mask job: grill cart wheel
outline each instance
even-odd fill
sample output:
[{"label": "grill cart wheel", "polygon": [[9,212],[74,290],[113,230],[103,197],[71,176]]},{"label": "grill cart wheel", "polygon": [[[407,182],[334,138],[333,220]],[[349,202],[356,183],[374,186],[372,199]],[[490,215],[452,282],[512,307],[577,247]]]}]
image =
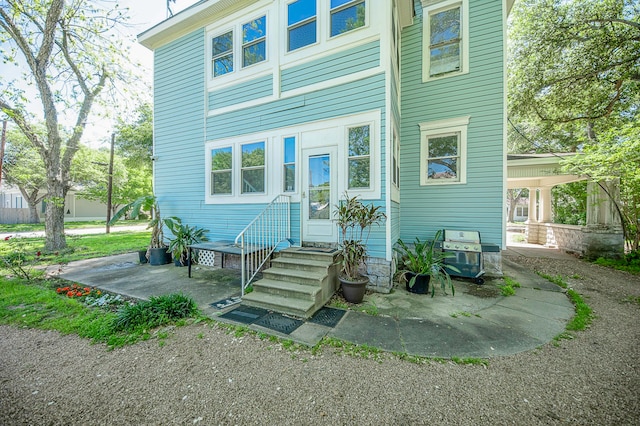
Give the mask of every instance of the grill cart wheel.
[{"label": "grill cart wheel", "polygon": [[479,277],[473,280],[475,284],[479,285],[483,285],[485,282],[485,280],[483,278]]}]

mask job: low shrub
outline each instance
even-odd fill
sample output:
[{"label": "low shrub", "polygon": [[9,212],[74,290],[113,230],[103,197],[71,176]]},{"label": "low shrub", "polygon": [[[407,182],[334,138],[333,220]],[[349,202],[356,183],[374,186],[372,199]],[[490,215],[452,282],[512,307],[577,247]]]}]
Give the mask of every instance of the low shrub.
[{"label": "low shrub", "polygon": [[140,302],[134,305],[124,305],[118,312],[112,328],[116,331],[130,331],[138,329],[149,329],[163,325],[177,320],[198,315],[198,309],[196,304],[190,297],[180,294],[171,294],[151,298],[147,301]]}]

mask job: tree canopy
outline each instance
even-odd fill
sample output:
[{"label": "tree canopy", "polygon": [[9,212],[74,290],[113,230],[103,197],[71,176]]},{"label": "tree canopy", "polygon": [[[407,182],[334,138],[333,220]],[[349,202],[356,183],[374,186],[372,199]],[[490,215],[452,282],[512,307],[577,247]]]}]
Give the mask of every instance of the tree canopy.
[{"label": "tree canopy", "polygon": [[[576,151],[583,143],[595,143],[600,133],[631,119],[640,104],[640,4],[635,0],[519,0],[514,7],[510,26],[509,65],[509,114],[511,122],[519,127],[526,137],[542,146],[555,150]],[[511,132],[512,146],[522,150],[527,147],[515,132]]]},{"label": "tree canopy", "polygon": [[[64,232],[64,199],[70,185],[70,171],[73,158],[80,148],[80,141],[94,104],[115,93],[115,80],[127,78],[123,73],[127,50],[113,29],[125,20],[125,14],[116,6],[112,9],[101,9],[99,3],[86,0],[6,0],[0,3],[0,54],[5,64],[15,64],[14,74],[23,74],[6,81],[8,73],[3,73],[4,79],[0,80],[0,111],[12,120],[35,148],[43,162],[46,171],[47,191],[45,250],[52,251],[67,247]],[[34,122],[44,120],[46,131],[44,135],[36,131]],[[42,117],[35,116],[34,111],[42,111]],[[73,123],[64,128],[67,121]]]}]

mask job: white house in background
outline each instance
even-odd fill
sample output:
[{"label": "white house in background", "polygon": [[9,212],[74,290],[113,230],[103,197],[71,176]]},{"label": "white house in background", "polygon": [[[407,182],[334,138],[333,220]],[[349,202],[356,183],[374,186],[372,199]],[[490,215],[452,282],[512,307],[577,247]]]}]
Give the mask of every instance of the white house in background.
[{"label": "white house in background", "polygon": [[[0,223],[23,223],[29,220],[29,207],[27,202],[18,188],[7,185],[3,183],[0,192],[0,209],[2,209],[2,213],[0,213]],[[78,197],[75,191],[70,190],[65,199],[65,221],[81,221],[106,220],[106,213],[107,209],[106,204],[94,201],[91,201]],[[41,221],[44,221],[45,207],[45,203],[41,201],[37,206],[37,210]],[[18,217],[22,219],[16,221]]]}]

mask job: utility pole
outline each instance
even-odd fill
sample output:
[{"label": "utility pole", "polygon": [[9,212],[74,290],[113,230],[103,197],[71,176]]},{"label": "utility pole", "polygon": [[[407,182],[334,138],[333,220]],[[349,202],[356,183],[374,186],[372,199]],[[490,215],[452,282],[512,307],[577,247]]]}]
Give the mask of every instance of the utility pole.
[{"label": "utility pole", "polygon": [[0,186],[1,188],[2,178],[2,172],[4,155],[6,140],[6,135],[7,121],[6,118],[3,122],[0,147]]},{"label": "utility pole", "polygon": [[106,230],[106,234],[110,234],[110,225],[109,223],[111,219],[112,203],[113,177],[114,150],[115,138],[115,133],[112,133],[111,138],[110,154],[110,158],[108,172],[107,202]]}]

